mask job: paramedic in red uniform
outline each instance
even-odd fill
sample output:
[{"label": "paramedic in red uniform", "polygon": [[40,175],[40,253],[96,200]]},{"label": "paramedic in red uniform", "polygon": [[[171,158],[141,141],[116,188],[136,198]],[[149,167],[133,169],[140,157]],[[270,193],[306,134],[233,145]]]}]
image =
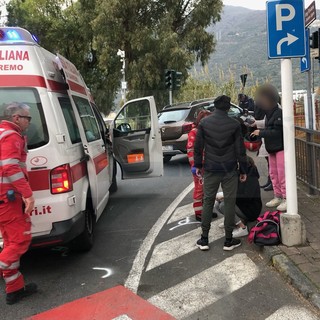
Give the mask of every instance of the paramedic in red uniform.
[{"label": "paramedic in red uniform", "polygon": [[0,255],[0,270],[6,285],[6,300],[7,304],[14,304],[26,296],[33,294],[37,291],[37,286],[32,283],[25,285],[23,275],[19,272],[20,258],[28,249],[31,241],[31,223],[29,214],[34,209],[34,200],[32,191],[28,182],[26,167],[25,163],[27,154],[25,140],[22,134],[28,127],[31,120],[28,106],[20,103],[12,103],[5,106],[1,123],[0,124],[0,229],[3,240],[3,249]]},{"label": "paramedic in red uniform", "polygon": [[203,181],[202,177],[196,175],[196,169],[194,166],[194,146],[196,138],[198,125],[202,119],[212,114],[210,112],[205,110],[201,110],[198,115],[194,123],[193,128],[188,135],[187,150],[188,159],[190,164],[194,182],[193,202],[193,206],[196,220],[201,221],[202,212],[203,206]]}]

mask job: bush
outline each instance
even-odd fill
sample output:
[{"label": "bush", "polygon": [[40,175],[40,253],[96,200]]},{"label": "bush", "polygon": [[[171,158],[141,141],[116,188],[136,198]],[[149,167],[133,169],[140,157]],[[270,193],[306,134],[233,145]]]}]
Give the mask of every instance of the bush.
[{"label": "bush", "polygon": [[[221,70],[219,73],[219,79],[213,79],[205,67],[201,72],[195,72],[189,76],[187,80],[175,97],[175,102],[180,102],[191,101],[213,97],[213,98],[223,94],[227,95],[231,97],[232,102],[238,103],[238,95],[241,91],[242,83],[235,81],[235,75],[230,71],[227,77]],[[254,97],[255,92],[258,86],[258,82],[256,80],[255,85],[246,87],[244,93],[250,97]],[[252,74],[249,74],[247,79],[254,83]]]}]

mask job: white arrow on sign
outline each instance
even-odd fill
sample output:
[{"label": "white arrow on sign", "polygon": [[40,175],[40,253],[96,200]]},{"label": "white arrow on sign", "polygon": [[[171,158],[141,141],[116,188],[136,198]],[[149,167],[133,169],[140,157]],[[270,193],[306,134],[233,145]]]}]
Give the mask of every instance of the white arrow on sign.
[{"label": "white arrow on sign", "polygon": [[303,57],[301,60],[304,65],[305,63],[305,67],[308,68],[308,61],[306,57]]},{"label": "white arrow on sign", "polygon": [[278,42],[277,47],[277,55],[281,55],[282,50],[281,49],[282,45],[287,42],[288,44],[288,46],[292,44],[298,40],[299,40],[299,38],[289,33],[287,33],[287,37],[283,38]]}]

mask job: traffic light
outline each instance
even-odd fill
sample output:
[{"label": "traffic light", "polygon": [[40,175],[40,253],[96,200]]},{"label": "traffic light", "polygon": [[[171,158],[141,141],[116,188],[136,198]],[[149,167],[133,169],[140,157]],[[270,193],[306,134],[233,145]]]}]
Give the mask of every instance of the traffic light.
[{"label": "traffic light", "polygon": [[173,74],[173,89],[177,90],[180,89],[181,85],[182,72],[174,71]]},{"label": "traffic light", "polygon": [[316,49],[319,48],[319,31],[316,31],[312,33],[310,37],[310,46],[312,49]]},{"label": "traffic light", "polygon": [[167,89],[171,89],[172,91],[173,87],[173,72],[175,71],[171,70],[167,69],[166,71],[165,69],[165,86]]}]

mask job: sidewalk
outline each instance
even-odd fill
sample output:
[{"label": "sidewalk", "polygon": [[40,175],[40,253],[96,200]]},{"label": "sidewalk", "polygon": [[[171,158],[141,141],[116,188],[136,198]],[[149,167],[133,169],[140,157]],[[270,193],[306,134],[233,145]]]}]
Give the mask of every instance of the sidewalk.
[{"label": "sidewalk", "polygon": [[[266,256],[277,270],[307,299],[315,306],[320,309],[320,196],[308,196],[306,187],[302,183],[298,182],[298,205],[299,211],[306,228],[307,241],[303,246],[289,247],[282,245],[278,247],[265,247],[263,251]],[[261,176],[261,184],[266,180],[265,174],[267,171],[265,159],[258,158],[256,160]],[[262,191],[263,204],[273,198],[273,193]],[[264,212],[268,209],[264,207]]]}]

